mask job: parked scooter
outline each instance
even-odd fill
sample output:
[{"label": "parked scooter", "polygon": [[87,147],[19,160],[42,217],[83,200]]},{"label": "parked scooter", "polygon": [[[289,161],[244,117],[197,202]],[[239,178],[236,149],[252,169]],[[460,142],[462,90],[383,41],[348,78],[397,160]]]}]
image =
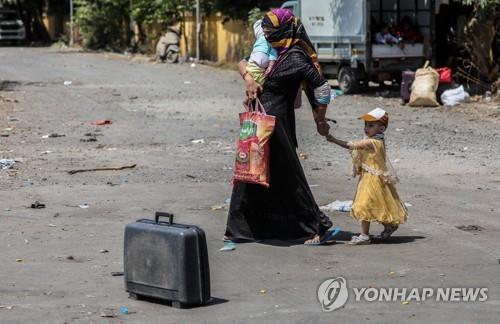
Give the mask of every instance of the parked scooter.
[{"label": "parked scooter", "polygon": [[157,44],[156,49],[156,59],[161,62],[174,63],[178,62],[179,56],[180,34],[180,28],[177,26],[172,26],[167,28],[167,31],[164,36],[161,37]]}]

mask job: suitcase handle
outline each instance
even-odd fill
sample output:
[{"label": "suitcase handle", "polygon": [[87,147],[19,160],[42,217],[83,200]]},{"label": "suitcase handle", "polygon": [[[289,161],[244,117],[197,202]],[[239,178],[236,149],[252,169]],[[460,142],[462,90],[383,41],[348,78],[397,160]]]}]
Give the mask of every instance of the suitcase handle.
[{"label": "suitcase handle", "polygon": [[169,223],[170,225],[173,224],[173,219],[174,215],[172,213],[160,212],[156,212],[155,215],[155,222],[158,223],[159,221],[159,217],[168,217],[169,219]]}]

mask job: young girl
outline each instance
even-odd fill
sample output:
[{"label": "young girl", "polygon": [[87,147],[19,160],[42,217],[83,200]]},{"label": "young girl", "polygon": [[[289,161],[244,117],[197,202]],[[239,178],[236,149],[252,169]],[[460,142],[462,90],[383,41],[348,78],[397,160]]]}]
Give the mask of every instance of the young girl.
[{"label": "young girl", "polygon": [[370,244],[369,230],[371,222],[377,221],[385,227],[380,236],[381,240],[387,240],[407,218],[407,209],[399,197],[395,187],[397,179],[386,156],[384,133],[387,128],[389,119],[388,113],[382,109],[377,108],[358,118],[365,121],[364,131],[366,136],[363,140],[352,142],[347,142],[340,140],[329,134],[327,140],[345,148],[352,150],[354,176],[359,175],[359,181],[351,212],[351,216],[361,222],[361,235],[353,236],[349,244],[355,245]]}]

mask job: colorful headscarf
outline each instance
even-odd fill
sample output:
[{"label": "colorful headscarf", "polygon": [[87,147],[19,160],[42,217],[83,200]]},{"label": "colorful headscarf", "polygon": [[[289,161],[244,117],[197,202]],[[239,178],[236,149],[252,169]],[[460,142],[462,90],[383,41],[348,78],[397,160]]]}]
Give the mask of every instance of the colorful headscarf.
[{"label": "colorful headscarf", "polygon": [[300,46],[312,60],[316,68],[320,71],[317,54],[308,36],[302,23],[290,10],[281,8],[269,11],[264,17],[262,21],[262,27],[271,30],[266,39],[271,43],[272,47],[277,48],[280,58],[295,45]]}]

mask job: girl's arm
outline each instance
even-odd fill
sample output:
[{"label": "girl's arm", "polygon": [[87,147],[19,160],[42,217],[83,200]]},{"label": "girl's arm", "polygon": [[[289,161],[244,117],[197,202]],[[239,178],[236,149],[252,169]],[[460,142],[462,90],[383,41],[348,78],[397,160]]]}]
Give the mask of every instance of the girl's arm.
[{"label": "girl's arm", "polygon": [[348,142],[340,140],[336,138],[333,135],[329,134],[326,137],[329,142],[332,142],[344,148],[351,150],[357,149],[360,150],[373,150],[375,149],[373,144],[371,140],[367,139],[352,142],[350,141]]},{"label": "girl's arm", "polygon": [[348,149],[352,149],[349,145],[349,143],[345,141],[340,140],[334,137],[333,135],[329,134],[326,137],[326,139],[330,142],[334,143],[344,148]]}]

